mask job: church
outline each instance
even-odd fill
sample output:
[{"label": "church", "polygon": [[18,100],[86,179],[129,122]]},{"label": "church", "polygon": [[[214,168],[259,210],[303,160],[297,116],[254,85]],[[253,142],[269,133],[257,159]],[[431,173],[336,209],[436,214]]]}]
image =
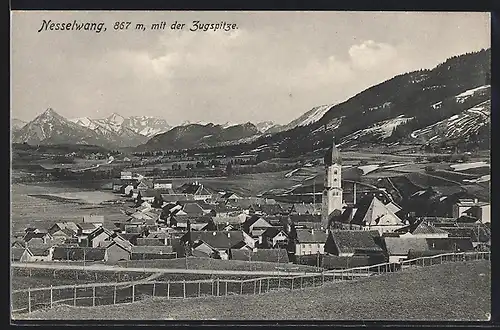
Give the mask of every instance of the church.
[{"label": "church", "polygon": [[358,230],[377,230],[381,234],[388,232],[392,232],[407,225],[393,212],[390,207],[382,202],[375,196],[366,196],[360,200],[354,205],[348,207],[343,199],[342,178],[342,161],[339,149],[338,149],[334,140],[332,146],[327,152],[324,159],[325,168],[325,172],[324,188],[322,196],[322,217],[321,221],[324,228],[333,229]]}]

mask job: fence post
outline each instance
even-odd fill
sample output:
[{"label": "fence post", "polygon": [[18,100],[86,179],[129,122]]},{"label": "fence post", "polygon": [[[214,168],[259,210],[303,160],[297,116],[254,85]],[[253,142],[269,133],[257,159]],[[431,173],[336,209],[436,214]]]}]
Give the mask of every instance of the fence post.
[{"label": "fence post", "polygon": [[227,294],[228,287],[228,283],[226,279],[225,284],[225,294],[227,297],[228,292]]},{"label": "fence post", "polygon": [[167,299],[170,299],[170,280],[168,280],[167,285]]},{"label": "fence post", "polygon": [[315,284],[315,277],[313,274],[312,278],[312,282],[314,283],[312,285],[314,288]]},{"label": "fence post", "polygon": [[220,280],[221,279],[217,278],[217,296],[221,295],[220,294]]},{"label": "fence post", "polygon": [[31,290],[32,289],[28,288],[28,313],[31,313]]},{"label": "fence post", "polygon": [[93,301],[92,299],[93,303],[93,306],[95,306],[95,293],[96,289],[95,291],[95,286],[93,286]]},{"label": "fence post", "polygon": [[214,293],[214,281],[215,280],[211,279],[211,294],[213,297]]},{"label": "fence post", "polygon": [[54,268],[53,273],[53,278],[57,277],[55,276],[56,272],[56,271]]},{"label": "fence post", "polygon": [[31,268],[29,268],[29,277],[33,276],[32,275]]},{"label": "fence post", "polygon": [[53,306],[53,288],[51,284],[50,291],[50,308],[54,307]]},{"label": "fence post", "polygon": [[300,289],[303,289],[303,278],[301,275],[300,280]]},{"label": "fence post", "polygon": [[155,297],[156,286],[156,282],[153,282],[152,296]]},{"label": "fence post", "polygon": [[243,293],[243,280],[241,280],[240,283],[240,295],[244,294]]},{"label": "fence post", "polygon": [[281,285],[281,278],[278,273],[278,291],[280,289]]},{"label": "fence post", "polygon": [[201,282],[202,281],[198,282],[198,297],[202,296],[201,295]]},{"label": "fence post", "polygon": [[325,280],[325,276],[323,272],[322,274],[322,285],[324,285]]},{"label": "fence post", "polygon": [[116,303],[117,290],[117,286],[116,282],[114,286],[113,301],[113,305],[117,304]]},{"label": "fence post", "polygon": [[271,291],[270,290],[270,279],[268,276],[267,281],[267,292]]},{"label": "fence post", "polygon": [[293,290],[294,282],[294,277],[292,277],[291,280],[291,290]]},{"label": "fence post", "polygon": [[263,280],[259,279],[259,294],[261,294],[262,290],[262,281]]},{"label": "fence post", "polygon": [[256,294],[256,290],[257,284],[256,285],[257,281],[258,280],[254,280],[254,296]]},{"label": "fence post", "polygon": [[136,301],[135,300],[135,284],[133,284],[132,287],[132,302]]},{"label": "fence post", "polygon": [[186,298],[186,282],[187,281],[183,280],[183,298]]}]

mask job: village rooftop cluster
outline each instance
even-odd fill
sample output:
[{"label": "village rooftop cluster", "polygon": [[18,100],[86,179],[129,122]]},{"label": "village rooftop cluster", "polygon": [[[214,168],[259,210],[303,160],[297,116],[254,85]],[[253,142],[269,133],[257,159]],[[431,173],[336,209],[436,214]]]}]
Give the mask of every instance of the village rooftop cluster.
[{"label": "village rooftop cluster", "polygon": [[384,262],[399,262],[405,259],[450,252],[489,251],[491,239],[489,220],[489,204],[475,200],[460,200],[453,205],[453,218],[424,217],[414,218],[392,201],[381,200],[376,192],[364,193],[355,203],[346,203],[342,198],[340,153],[334,145],[325,156],[325,180],[322,204],[305,203],[285,204],[268,198],[244,197],[232,192],[212,192],[196,181],[174,187],[170,179],[151,179],[126,171],[112,182],[111,189],[128,201],[130,205],[121,209],[123,220],[110,223],[101,215],[90,214],[72,222],[57,222],[45,230],[30,228],[15,235],[11,248],[12,261],[30,262],[59,261],[103,262],[113,264],[134,260],[152,260],[191,257],[304,264],[330,269],[372,265]]}]

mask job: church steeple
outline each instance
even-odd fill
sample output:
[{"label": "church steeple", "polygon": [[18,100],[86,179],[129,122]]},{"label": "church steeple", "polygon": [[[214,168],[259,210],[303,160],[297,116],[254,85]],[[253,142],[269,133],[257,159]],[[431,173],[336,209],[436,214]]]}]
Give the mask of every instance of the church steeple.
[{"label": "church steeple", "polygon": [[342,161],[341,157],[340,152],[337,147],[335,142],[335,138],[334,139],[333,137],[332,146],[325,155],[325,157],[324,161],[326,166],[330,166],[334,164],[339,164],[340,166]]},{"label": "church steeple", "polygon": [[336,146],[334,139],[331,147],[325,155],[325,179],[322,206],[322,223],[327,228],[333,211],[342,212],[343,200],[343,192],[341,182],[341,159],[340,152]]}]

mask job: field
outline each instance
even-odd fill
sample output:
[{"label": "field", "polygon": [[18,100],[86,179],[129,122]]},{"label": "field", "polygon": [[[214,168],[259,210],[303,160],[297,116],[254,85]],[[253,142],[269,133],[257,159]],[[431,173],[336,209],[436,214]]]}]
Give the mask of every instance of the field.
[{"label": "field", "polygon": [[55,222],[70,221],[80,222],[84,215],[96,214],[105,216],[105,224],[113,226],[112,222],[123,219],[124,215],[120,211],[120,205],[107,205],[103,206],[91,204],[79,204],[69,201],[59,201],[43,198],[34,197],[28,195],[37,194],[45,195],[50,194],[58,194],[78,196],[87,194],[87,197],[104,196],[101,194],[106,194],[106,199],[109,193],[103,193],[95,190],[86,192],[82,192],[83,189],[66,187],[12,184],[11,189],[11,224],[13,232],[23,231],[25,227],[32,226],[42,229],[46,229]]},{"label": "field", "polygon": [[172,179],[174,186],[179,186],[186,182],[194,182],[196,181],[202,184],[212,191],[231,191],[243,196],[254,196],[269,189],[286,188],[296,184],[296,181],[291,179],[285,178],[285,174],[290,171],[284,171],[282,172],[261,173],[255,174],[247,174],[229,177],[205,178],[187,178]]},{"label": "field", "polygon": [[94,307],[57,307],[53,309],[36,311],[26,318],[35,319],[52,319],[73,320],[77,319],[152,320],[290,320],[408,320],[448,321],[457,320],[488,320],[491,312],[491,267],[489,262],[482,261],[460,262],[406,270],[399,272],[351,282],[330,283],[320,288],[310,288],[291,292],[287,290],[252,296],[237,296],[193,298],[193,300],[167,300],[163,298],[148,299],[137,303]]},{"label": "field", "polygon": [[120,273],[112,271],[87,271],[82,269],[80,270],[74,270],[62,269],[54,271],[53,269],[39,269],[11,268],[11,283],[13,290],[40,287],[45,287],[61,285],[70,285],[92,283],[127,281],[134,279],[140,279],[145,278],[151,275],[150,273],[136,272],[120,272]]}]

